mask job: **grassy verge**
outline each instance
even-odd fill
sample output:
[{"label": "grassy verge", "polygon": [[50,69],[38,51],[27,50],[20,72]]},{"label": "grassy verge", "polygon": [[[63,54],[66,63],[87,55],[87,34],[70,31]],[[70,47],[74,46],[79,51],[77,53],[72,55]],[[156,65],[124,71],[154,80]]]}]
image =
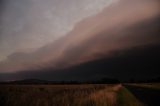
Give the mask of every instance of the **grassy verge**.
[{"label": "grassy verge", "polygon": [[118,106],[145,106],[138,100],[137,100],[135,96],[131,93],[124,87],[122,87],[117,93],[117,102]]}]

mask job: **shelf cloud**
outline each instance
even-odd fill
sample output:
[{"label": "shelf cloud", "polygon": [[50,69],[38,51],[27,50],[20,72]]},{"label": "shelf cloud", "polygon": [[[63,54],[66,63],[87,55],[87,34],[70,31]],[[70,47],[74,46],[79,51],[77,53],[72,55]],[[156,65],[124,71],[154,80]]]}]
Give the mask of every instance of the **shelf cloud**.
[{"label": "shelf cloud", "polygon": [[[71,0],[67,3],[63,1],[52,0],[64,8],[60,9],[56,8],[55,16],[51,14],[51,8],[47,8],[51,1],[47,0],[46,5],[42,5],[43,0],[38,4],[34,4],[38,7],[32,7],[35,12],[31,10],[27,10],[29,15],[35,15],[32,20],[28,21],[31,23],[35,20],[35,24],[28,24],[27,22],[23,23],[29,26],[22,29],[17,36],[14,40],[21,43],[15,43],[15,45],[21,48],[14,52],[9,52],[12,53],[0,62],[0,73],[14,73],[26,71],[28,70],[38,72],[38,70],[52,69],[52,71],[65,69],[89,62],[95,61],[98,59],[109,58],[117,55],[116,53],[123,53],[128,50],[134,50],[134,48],[139,48],[146,47],[155,46],[159,45],[160,39],[159,33],[160,21],[160,4],[159,0],[136,0],[132,1],[126,0],[108,0],[108,2],[104,2],[107,0],[87,0],[83,2],[79,1],[75,2]],[[26,45],[28,45],[32,48],[28,49],[22,50],[24,45],[18,45],[23,43],[25,38]],[[45,9],[49,9],[47,14],[41,17],[36,14],[42,14]],[[4,46],[0,46],[2,51],[6,52],[10,47]],[[14,30],[21,30],[17,28],[11,28],[15,31],[9,32],[3,32],[2,35],[5,33],[12,33],[10,34],[18,33]],[[20,37],[24,32],[24,36],[32,36],[28,38]],[[29,0],[31,1],[36,3],[36,0]],[[47,18],[47,20],[42,20],[41,18]],[[17,1],[14,5],[19,5]],[[38,11],[39,7],[43,11]],[[56,19],[48,20],[53,17]],[[76,3],[80,4],[82,6],[78,6]],[[41,12],[41,13],[33,14],[36,12]],[[21,23],[20,24],[19,28],[22,28]],[[50,23],[50,26],[44,27]],[[45,22],[39,23],[41,20]],[[15,22],[11,22],[13,26]],[[6,45],[6,42],[1,44]],[[67,12],[65,8],[69,9]],[[36,40],[40,39],[41,41],[36,41]],[[32,39],[36,39],[35,42]],[[21,14],[17,13],[17,15]],[[21,21],[24,22],[24,20]],[[1,37],[4,38],[4,36]]]}]

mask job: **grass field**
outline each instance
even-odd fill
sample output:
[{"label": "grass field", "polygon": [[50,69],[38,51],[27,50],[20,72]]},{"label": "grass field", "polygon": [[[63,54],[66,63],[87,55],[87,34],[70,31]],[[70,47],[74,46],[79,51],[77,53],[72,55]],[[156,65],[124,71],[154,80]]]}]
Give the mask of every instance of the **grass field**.
[{"label": "grass field", "polygon": [[143,106],[128,90],[120,84],[111,85],[103,84],[81,84],[77,85],[0,85],[0,106]]}]

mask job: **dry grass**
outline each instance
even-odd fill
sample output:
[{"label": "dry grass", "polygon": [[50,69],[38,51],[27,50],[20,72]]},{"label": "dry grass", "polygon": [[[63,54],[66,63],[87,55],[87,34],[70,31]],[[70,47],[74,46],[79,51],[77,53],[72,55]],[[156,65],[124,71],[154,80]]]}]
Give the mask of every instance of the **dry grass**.
[{"label": "dry grass", "polygon": [[0,85],[0,106],[119,106],[117,101],[119,101],[117,97],[117,96],[119,92],[123,87],[119,84],[115,85],[95,84],[83,84],[81,85]]}]

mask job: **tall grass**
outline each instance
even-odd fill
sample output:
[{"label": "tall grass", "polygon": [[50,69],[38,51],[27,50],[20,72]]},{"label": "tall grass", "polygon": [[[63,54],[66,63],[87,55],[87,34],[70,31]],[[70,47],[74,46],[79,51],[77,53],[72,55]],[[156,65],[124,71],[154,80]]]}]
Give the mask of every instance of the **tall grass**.
[{"label": "tall grass", "polygon": [[[80,85],[1,85],[0,88],[0,106],[124,106],[118,104],[125,104],[122,102],[135,102],[134,100],[130,100],[131,98],[127,99],[126,97],[130,96],[127,91],[124,90],[120,91],[121,85],[114,85],[96,84],[84,84]],[[132,105],[123,105],[126,106],[134,106]],[[136,106],[141,106],[139,105],[133,105]],[[127,100],[122,100],[122,99],[126,99]]]},{"label": "tall grass", "polygon": [[[37,85],[5,85],[0,87],[0,100],[1,106],[95,106],[105,104],[102,106],[106,106],[106,103],[110,103],[111,105],[109,98],[106,96],[110,93],[107,90],[112,88],[112,86],[102,85]],[[103,92],[107,91],[106,93]]]}]

